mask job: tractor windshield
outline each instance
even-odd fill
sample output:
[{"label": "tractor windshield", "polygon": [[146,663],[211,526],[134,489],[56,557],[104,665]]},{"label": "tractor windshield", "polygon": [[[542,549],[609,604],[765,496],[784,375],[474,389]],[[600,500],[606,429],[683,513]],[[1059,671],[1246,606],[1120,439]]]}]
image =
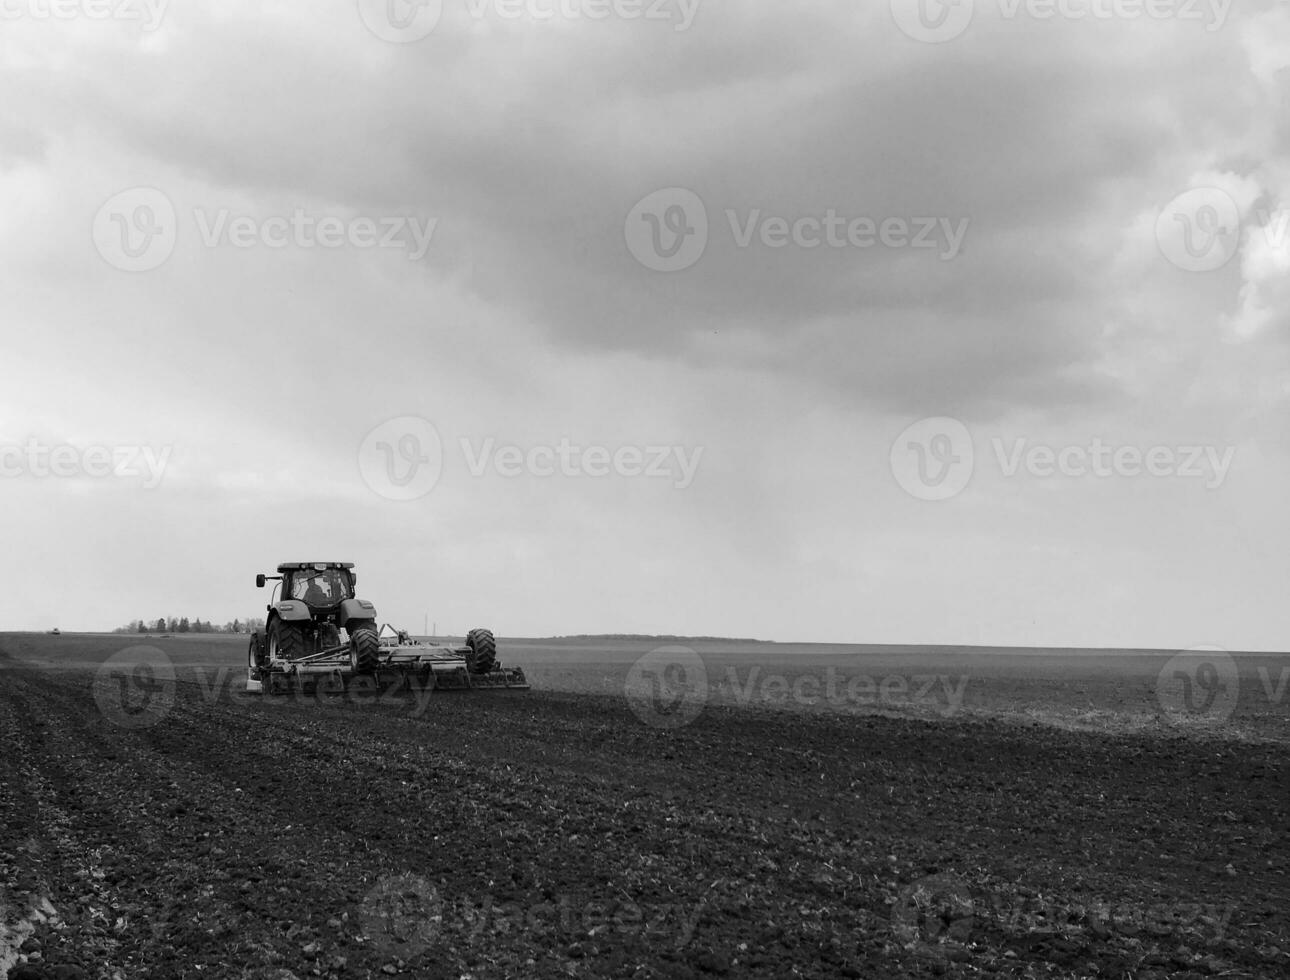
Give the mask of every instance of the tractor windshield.
[{"label": "tractor windshield", "polygon": [[327,569],[323,571],[299,570],[292,575],[291,598],[301,600],[312,606],[330,606],[353,596],[348,576],[341,569]]}]

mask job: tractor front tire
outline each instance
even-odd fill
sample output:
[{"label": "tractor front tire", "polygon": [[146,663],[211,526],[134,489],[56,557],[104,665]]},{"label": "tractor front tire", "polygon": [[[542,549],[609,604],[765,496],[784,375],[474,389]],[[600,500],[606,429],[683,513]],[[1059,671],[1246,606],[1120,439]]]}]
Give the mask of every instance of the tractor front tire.
[{"label": "tractor front tire", "polygon": [[269,629],[268,646],[268,657],[270,661],[277,659],[292,661],[304,656],[306,644],[303,630],[299,627],[281,620],[276,620]]},{"label": "tractor front tire", "polygon": [[470,651],[467,658],[467,662],[470,673],[475,674],[487,674],[493,669],[497,662],[496,649],[496,642],[492,632],[486,629],[478,628],[470,631],[466,638],[466,644]]},{"label": "tractor front tire", "polygon": [[349,633],[351,667],[354,672],[365,674],[372,673],[378,667],[380,641],[376,630],[371,624],[351,624],[347,629]]}]

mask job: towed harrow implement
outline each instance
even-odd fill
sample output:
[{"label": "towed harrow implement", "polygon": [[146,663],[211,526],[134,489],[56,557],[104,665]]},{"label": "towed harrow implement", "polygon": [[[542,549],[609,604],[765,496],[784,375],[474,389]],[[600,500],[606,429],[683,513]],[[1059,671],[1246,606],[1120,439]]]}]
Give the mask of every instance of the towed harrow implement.
[{"label": "towed harrow implement", "polygon": [[528,690],[530,686],[522,668],[493,662],[484,669],[471,669],[478,661],[474,642],[492,642],[492,634],[485,630],[473,630],[464,645],[456,646],[417,641],[385,624],[381,629],[375,662],[362,670],[355,664],[351,643],[340,643],[317,652],[292,659],[270,659],[262,666],[256,663],[255,639],[249,659],[247,689],[249,693],[286,694],[295,690],[342,694],[361,678],[363,684],[375,683],[381,692],[401,689],[448,691],[475,690]]}]

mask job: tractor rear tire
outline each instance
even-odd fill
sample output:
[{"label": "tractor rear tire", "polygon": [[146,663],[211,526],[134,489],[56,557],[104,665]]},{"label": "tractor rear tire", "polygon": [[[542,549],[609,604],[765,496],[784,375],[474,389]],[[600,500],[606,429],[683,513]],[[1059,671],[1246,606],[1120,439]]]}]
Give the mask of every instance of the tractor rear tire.
[{"label": "tractor rear tire", "polygon": [[304,632],[300,627],[277,619],[270,628],[268,640],[268,659],[295,660],[305,655],[306,644]]},{"label": "tractor rear tire", "polygon": [[470,630],[465,640],[470,652],[467,657],[467,664],[471,674],[487,674],[493,669],[497,662],[496,649],[496,642],[492,632],[486,629],[479,628]]},{"label": "tractor rear tire", "polygon": [[351,668],[354,672],[365,674],[374,672],[378,666],[380,641],[376,629],[369,624],[349,626]]}]

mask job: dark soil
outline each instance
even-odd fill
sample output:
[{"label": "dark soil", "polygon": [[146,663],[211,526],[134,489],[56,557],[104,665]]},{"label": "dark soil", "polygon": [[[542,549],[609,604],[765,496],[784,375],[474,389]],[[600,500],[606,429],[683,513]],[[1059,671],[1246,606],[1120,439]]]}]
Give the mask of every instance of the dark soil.
[{"label": "dark soil", "polygon": [[1089,734],[985,721],[921,720],[708,708],[691,726],[669,731],[643,725],[622,698],[540,692],[352,700],[250,699],[184,675],[148,725],[127,729],[100,706],[91,670],[43,670],[0,658],[0,898],[15,978],[334,977],[1043,977],[1290,976],[1290,778],[1284,746],[1142,735]]}]

